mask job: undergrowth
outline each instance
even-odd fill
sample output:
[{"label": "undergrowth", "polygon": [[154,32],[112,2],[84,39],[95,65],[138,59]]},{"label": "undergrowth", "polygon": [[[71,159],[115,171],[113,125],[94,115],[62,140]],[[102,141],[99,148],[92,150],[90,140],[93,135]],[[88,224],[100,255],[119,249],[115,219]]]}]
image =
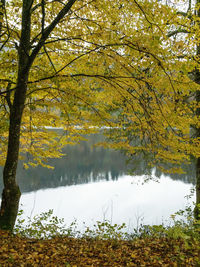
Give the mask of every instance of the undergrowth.
[{"label": "undergrowth", "polygon": [[163,267],[196,266],[200,266],[200,239],[199,234],[200,222],[194,219],[192,209],[189,207],[172,215],[173,224],[169,226],[163,225],[140,225],[130,233],[126,233],[126,225],[111,224],[110,221],[98,222],[91,228],[85,226],[84,230],[79,231],[76,220],[70,226],[66,226],[63,219],[60,219],[53,215],[53,209],[26,220],[23,219],[23,212],[21,209],[13,234],[7,231],[0,231],[0,266],[16,267],[19,266],[32,266],[39,267],[41,266],[54,267],[66,266],[71,267],[91,266],[100,267],[105,266],[109,267],[140,266],[158,266]]},{"label": "undergrowth", "polygon": [[[186,242],[195,241],[200,242],[200,220],[195,220],[193,216],[193,209],[189,206],[184,210],[180,210],[171,216],[173,222],[171,225],[167,226],[163,224],[157,225],[144,225],[142,224],[128,233],[126,231],[126,224],[124,223],[120,225],[118,224],[112,224],[106,220],[102,222],[98,221],[94,224],[92,229],[86,226],[84,228],[82,231],[78,230],[77,222],[75,221],[68,226],[64,225],[64,219],[60,219],[56,216],[53,215],[53,210],[47,211],[33,217],[32,220],[29,216],[27,220],[23,219],[23,210],[19,210],[18,218],[14,229],[14,233],[24,237],[30,238],[41,239],[48,239],[52,238],[56,236],[64,236],[76,238],[89,238],[107,240],[111,239],[120,240],[130,240],[140,238],[152,237],[156,238],[163,237],[175,238],[176,239],[181,238]],[[200,209],[200,205],[198,208]]]}]

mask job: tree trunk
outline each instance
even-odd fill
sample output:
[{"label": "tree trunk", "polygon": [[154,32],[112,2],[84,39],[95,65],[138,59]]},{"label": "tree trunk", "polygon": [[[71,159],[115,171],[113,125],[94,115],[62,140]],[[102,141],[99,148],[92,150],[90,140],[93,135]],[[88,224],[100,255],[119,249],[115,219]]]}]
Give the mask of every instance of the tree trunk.
[{"label": "tree trunk", "polygon": [[[200,203],[200,158],[199,156],[196,160],[196,203],[194,211],[194,215],[195,219],[200,219],[200,208],[198,207]],[[200,84],[200,74],[199,69],[196,69],[195,72],[195,82],[198,84]],[[199,8],[200,0],[196,0],[196,6],[198,7],[197,11],[197,15],[200,19],[200,10]],[[200,56],[200,44],[198,44],[196,50],[196,54],[199,59]],[[196,99],[197,103],[200,103],[200,91],[197,91],[196,94]],[[200,128],[197,128],[196,131],[196,137],[199,138],[200,138]],[[200,108],[197,108],[196,113],[196,114],[200,119]],[[199,22],[198,21],[198,26],[200,26]]]},{"label": "tree trunk", "polygon": [[196,205],[194,211],[194,213],[195,219],[200,220],[200,158],[197,158],[196,167]]},{"label": "tree trunk", "polygon": [[16,173],[18,161],[19,154],[20,140],[20,130],[22,118],[26,96],[28,77],[30,68],[29,59],[30,47],[30,43],[31,9],[32,4],[32,0],[23,0],[22,17],[22,27],[21,32],[20,45],[18,51],[18,69],[17,82],[14,97],[13,103],[12,104],[8,96],[7,102],[10,109],[10,122],[9,127],[8,146],[6,162],[4,167],[3,176],[4,187],[2,195],[2,199],[0,213],[0,229],[4,229],[12,231],[15,223],[18,211],[19,203],[21,194],[19,187],[16,182]]},{"label": "tree trunk", "polygon": [[16,218],[18,211],[19,202],[21,193],[19,188],[16,182],[16,173],[18,161],[19,154],[20,138],[20,130],[21,122],[25,100],[26,88],[26,82],[27,78],[19,79],[18,86],[16,90],[13,104],[10,111],[10,122],[9,133],[8,146],[7,157],[6,162],[4,167],[3,176],[4,187],[2,195],[2,200],[0,212],[0,229],[4,229],[12,231],[15,223]]},{"label": "tree trunk", "polygon": [[[49,25],[45,29],[41,28],[42,36],[30,55],[31,18],[31,9],[33,4],[33,0],[23,0],[22,15],[22,23],[20,43],[18,51],[18,74],[13,103],[10,102],[9,93],[6,98],[10,111],[10,121],[8,143],[8,148],[6,162],[4,168],[3,175],[4,187],[2,195],[2,201],[0,211],[0,229],[6,229],[12,231],[13,229],[18,211],[19,202],[21,193],[16,181],[16,173],[19,155],[20,137],[20,129],[24,106],[26,99],[27,86],[30,68],[43,45],[50,34],[58,24],[70,10],[76,0],[68,0],[68,1]],[[0,31],[1,29],[1,18],[3,15],[2,9],[0,9]],[[44,23],[45,15],[45,11],[43,10],[41,15]],[[6,0],[0,0],[1,4]]]},{"label": "tree trunk", "polygon": [[[200,158],[199,156],[196,160],[196,205],[194,211],[194,213],[195,219],[199,220],[200,218]],[[199,71],[197,71],[196,76],[196,81],[199,85],[200,83],[200,75]],[[196,99],[197,103],[200,103],[200,91],[197,91],[196,94]],[[196,130],[196,137],[200,138],[200,128],[199,128],[197,129]],[[196,113],[196,115],[200,117],[200,108],[197,108]]]}]

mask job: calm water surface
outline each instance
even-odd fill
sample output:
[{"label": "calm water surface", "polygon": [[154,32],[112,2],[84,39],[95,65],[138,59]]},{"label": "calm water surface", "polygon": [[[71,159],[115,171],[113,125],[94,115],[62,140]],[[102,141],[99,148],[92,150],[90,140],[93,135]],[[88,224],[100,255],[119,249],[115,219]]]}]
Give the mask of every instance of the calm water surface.
[{"label": "calm water surface", "polygon": [[[186,196],[190,194],[190,191],[194,183],[193,169],[189,169],[188,174],[182,176],[174,175],[170,177],[162,174],[153,170],[151,175],[154,181],[142,182],[148,177],[144,175],[147,170],[147,165],[144,160],[138,157],[134,159],[131,166],[134,170],[134,175],[128,175],[128,170],[125,157],[119,152],[104,149],[101,147],[95,147],[92,145],[101,139],[101,135],[95,135],[90,137],[88,142],[82,142],[75,146],[68,146],[64,149],[67,155],[61,159],[51,160],[50,164],[54,166],[54,170],[39,167],[34,169],[24,170],[20,164],[18,170],[18,180],[22,192],[21,203],[26,216],[33,216],[50,209],[54,209],[54,215],[65,219],[65,223],[68,225],[76,219],[80,230],[83,226],[84,221],[86,225],[91,226],[97,221],[109,220],[112,223],[126,223],[129,230],[141,223],[146,224],[157,224],[164,223],[168,224],[170,215],[194,201],[194,197],[187,199]],[[0,186],[2,190],[2,181]]]}]

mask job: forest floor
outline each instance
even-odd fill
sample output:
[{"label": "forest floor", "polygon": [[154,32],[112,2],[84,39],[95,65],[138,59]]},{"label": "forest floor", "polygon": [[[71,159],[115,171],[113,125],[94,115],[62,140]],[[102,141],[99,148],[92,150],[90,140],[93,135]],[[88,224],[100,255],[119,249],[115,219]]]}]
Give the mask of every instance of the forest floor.
[{"label": "forest floor", "polygon": [[65,266],[69,267],[102,266],[112,267],[129,266],[183,266],[200,266],[200,243],[194,240],[190,240],[186,243],[184,239],[179,238],[159,237],[152,237],[136,238],[132,240],[114,240],[116,239],[105,240],[81,238],[57,237],[50,239],[35,239],[23,238],[18,235],[13,235],[6,231],[0,231],[0,267],[11,266],[17,267],[30,266],[30,267],[43,266],[48,267]]}]

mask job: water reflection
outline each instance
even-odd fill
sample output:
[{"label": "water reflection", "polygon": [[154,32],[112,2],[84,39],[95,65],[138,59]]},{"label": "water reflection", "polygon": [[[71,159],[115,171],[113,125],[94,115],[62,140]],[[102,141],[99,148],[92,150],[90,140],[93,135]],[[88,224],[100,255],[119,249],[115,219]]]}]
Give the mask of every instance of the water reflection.
[{"label": "water reflection", "polygon": [[[91,135],[88,141],[82,141],[78,144],[73,146],[66,146],[62,151],[67,155],[61,158],[49,160],[49,164],[55,168],[53,169],[48,169],[40,166],[36,168],[23,169],[22,163],[20,163],[17,172],[17,179],[22,192],[28,192],[46,188],[54,188],[62,186],[81,184],[103,180],[117,180],[119,176],[127,171],[126,160],[124,156],[119,152],[94,146],[95,143],[102,140],[102,135]],[[1,190],[2,188],[2,178],[1,180]]]},{"label": "water reflection", "polygon": [[84,224],[92,228],[96,221],[101,221],[108,220],[113,224],[119,224],[126,223],[127,227],[126,230],[130,232],[141,223],[146,224],[157,224],[164,223],[169,226],[170,220],[170,215],[179,210],[185,208],[187,204],[191,205],[194,198],[188,200],[184,197],[190,192],[191,184],[187,184],[180,181],[174,181],[168,177],[162,175],[159,183],[153,181],[143,184],[141,182],[141,176],[129,176],[123,175],[116,181],[101,181],[97,183],[93,183],[69,186],[43,190],[23,194],[21,200],[22,207],[25,213],[25,217],[30,215],[31,219],[35,215],[53,208],[54,215],[64,219],[65,223],[69,226],[76,219],[78,230],[84,230]]},{"label": "water reflection", "polygon": [[[148,168],[148,157],[144,158],[142,155],[134,156],[132,160],[131,165],[127,166],[125,157],[121,152],[106,149],[94,146],[95,143],[102,140],[102,135],[90,135],[88,142],[83,141],[79,144],[74,146],[66,146],[63,151],[67,154],[62,158],[48,161],[54,168],[53,170],[40,167],[36,168],[24,169],[21,162],[18,168],[17,177],[22,193],[21,202],[26,216],[32,216],[53,208],[55,215],[64,219],[68,225],[77,218],[80,230],[83,222],[90,226],[98,220],[100,221],[107,219],[114,223],[126,223],[128,227],[136,227],[138,223],[138,219],[144,218],[143,223],[147,224],[156,223],[161,223],[180,208],[182,209],[188,203],[184,196],[189,194],[192,183],[195,184],[194,175],[195,169],[193,165],[184,166],[186,174],[182,175],[174,174],[175,175],[165,176],[158,170],[154,169],[154,173]],[[152,174],[152,178],[160,177],[160,183],[156,183],[152,181],[141,186],[141,181],[145,174]],[[129,168],[132,168],[134,176],[127,176]],[[0,188],[2,191],[2,178]],[[191,204],[194,199],[192,198],[189,203]]]},{"label": "water reflection", "polygon": [[[142,175],[148,173],[152,173],[148,166],[148,157],[146,158],[142,155],[134,156],[131,164],[127,166],[125,156],[118,151],[110,150],[99,147],[93,145],[102,140],[102,134],[96,134],[88,137],[88,141],[82,141],[78,144],[73,146],[67,146],[62,150],[67,155],[61,158],[49,160],[49,164],[55,168],[53,169],[48,169],[40,166],[36,168],[31,168],[27,170],[23,169],[22,163],[19,164],[17,175],[17,179],[22,192],[29,192],[47,188],[56,188],[62,186],[66,186],[89,183],[103,180],[107,181],[111,180],[115,181],[121,176],[128,173],[131,168],[134,175]],[[183,175],[174,174],[169,176],[174,180],[180,180],[186,183],[195,183],[194,173],[195,168],[191,165],[189,165],[184,167],[187,173]],[[158,170],[156,170],[156,176],[159,177],[163,174]],[[0,181],[0,191],[3,188],[2,179]]]}]

